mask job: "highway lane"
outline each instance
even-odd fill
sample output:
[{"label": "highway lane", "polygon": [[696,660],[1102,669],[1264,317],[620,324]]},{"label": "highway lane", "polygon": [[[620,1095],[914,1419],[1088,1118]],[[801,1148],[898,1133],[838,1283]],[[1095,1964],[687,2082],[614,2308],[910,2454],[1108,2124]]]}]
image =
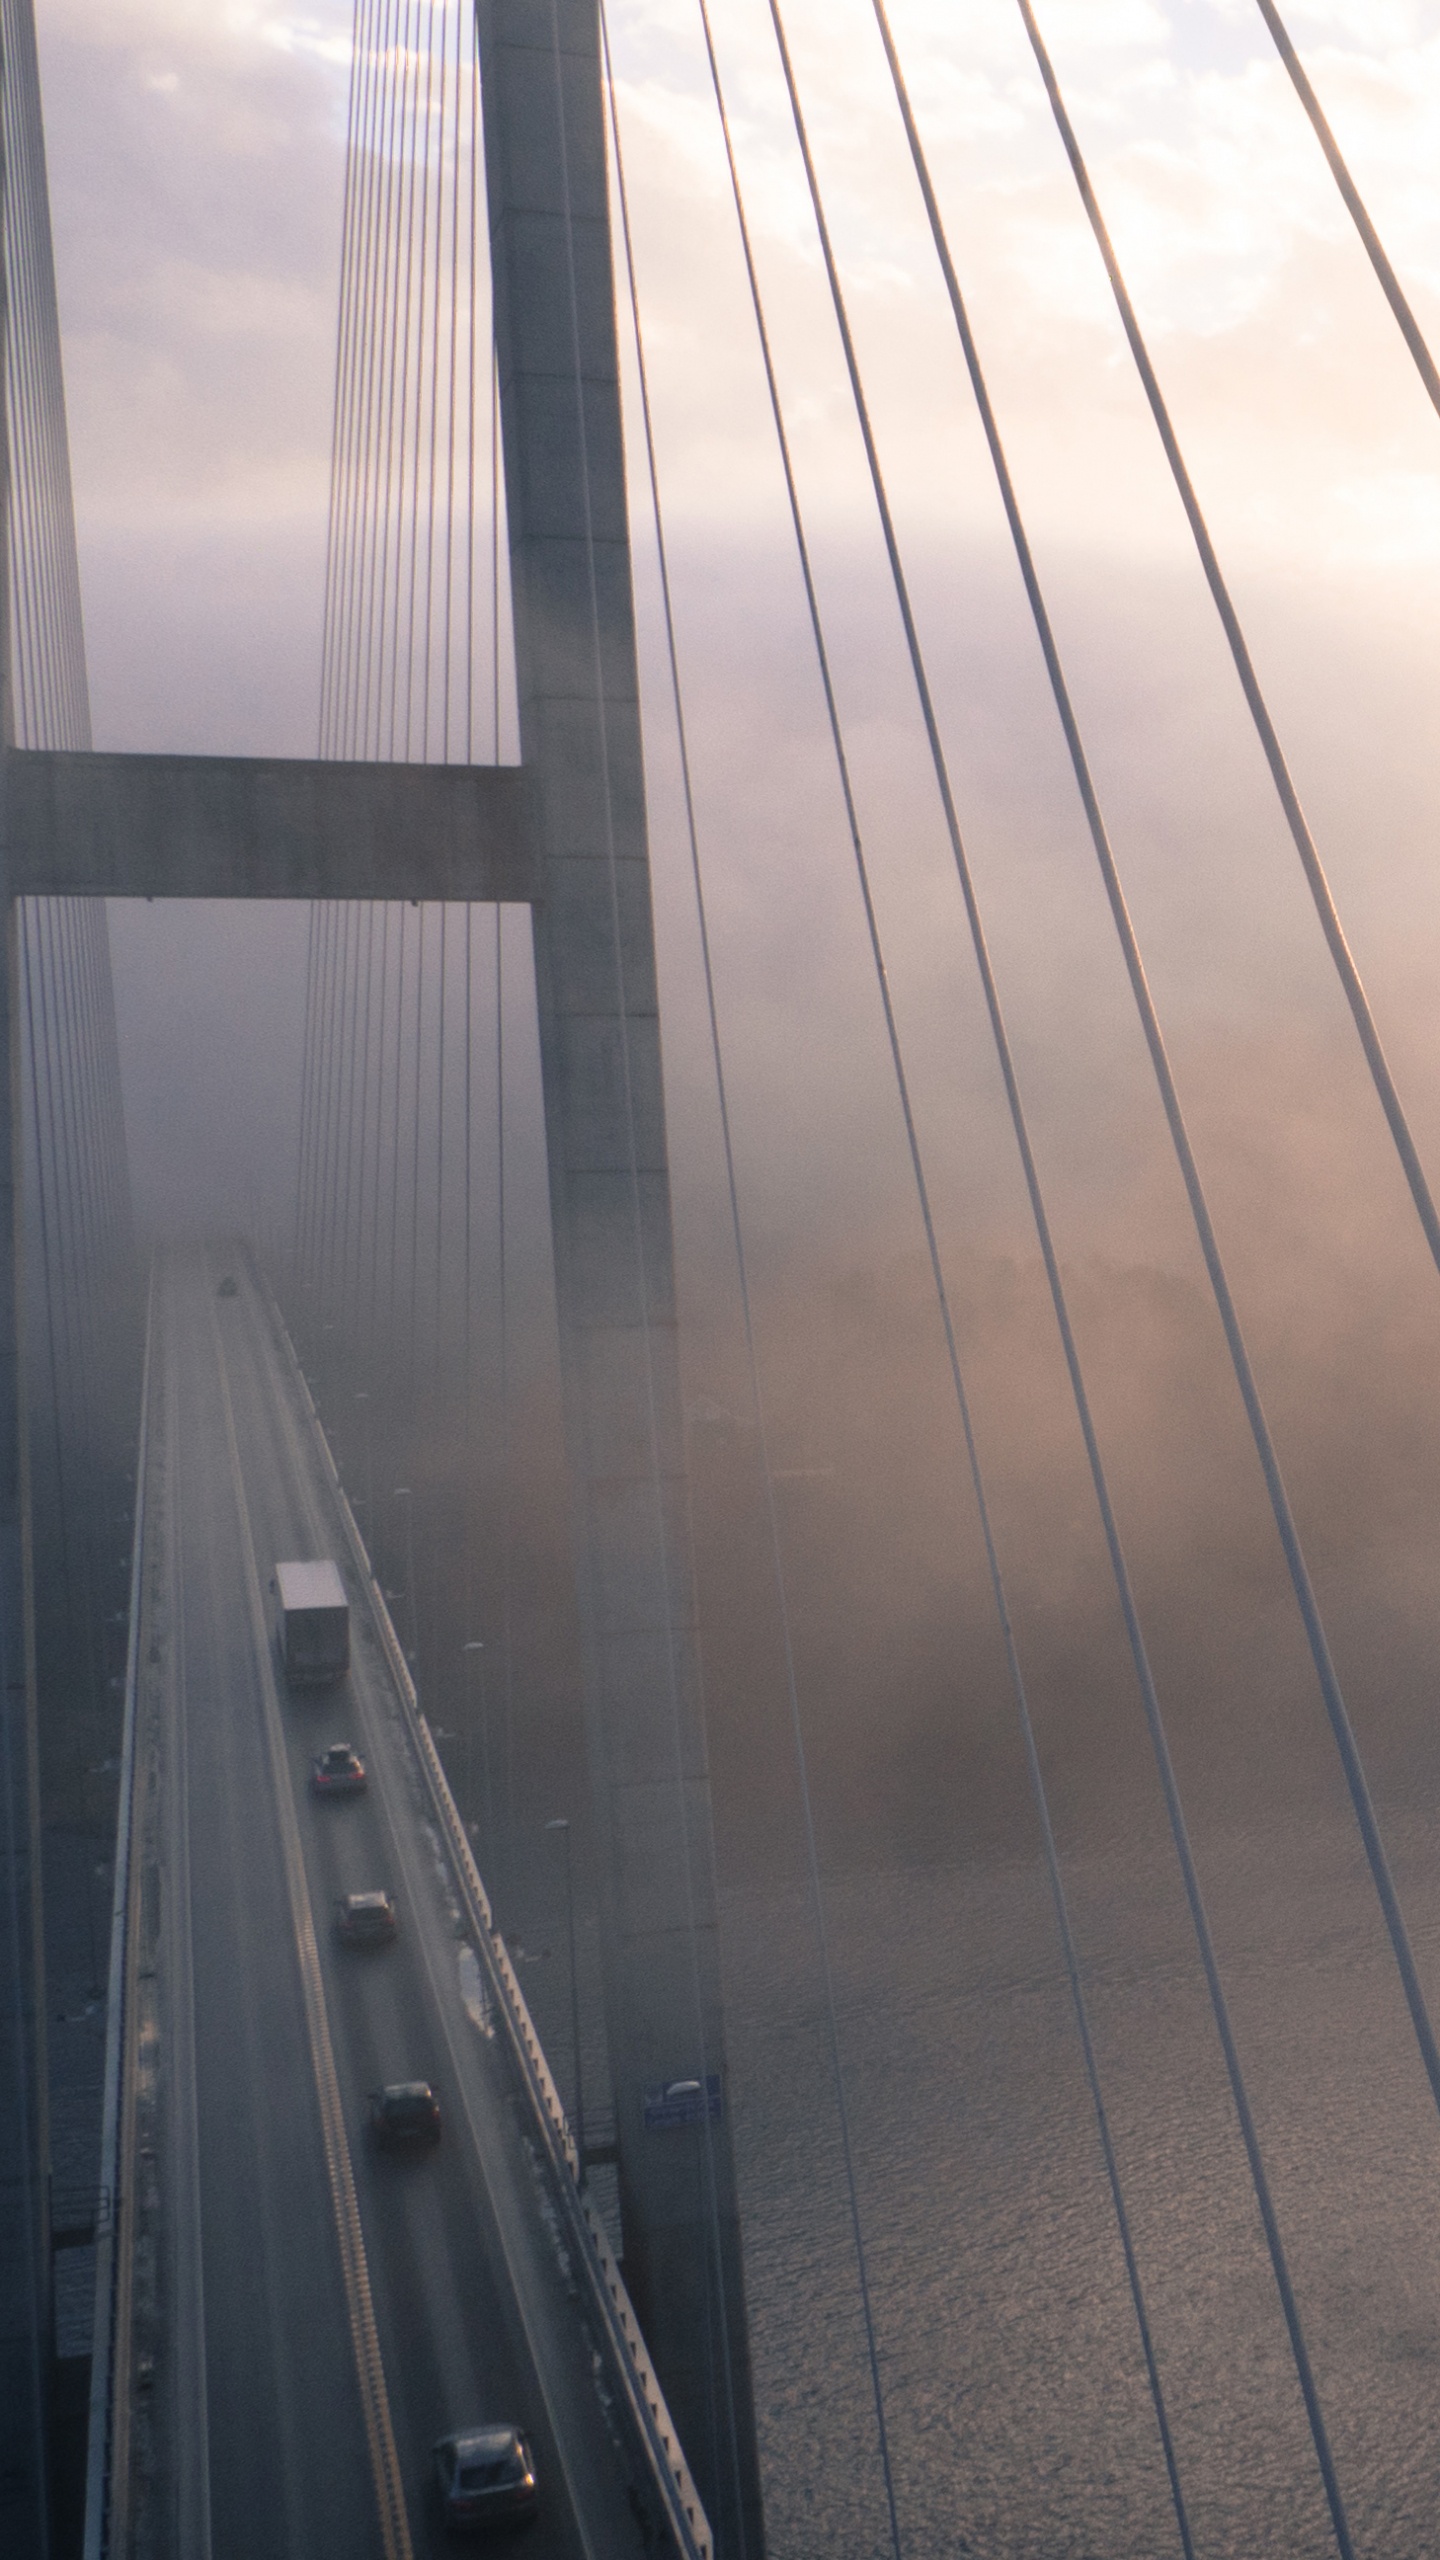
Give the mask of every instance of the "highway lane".
[{"label": "highway lane", "polygon": [[[278,1557],[331,1552],[354,1579],[319,1457],[259,1291],[238,1264],[239,1297],[216,1298],[223,1259],[172,1256],[162,1272],[162,1331],[178,1388],[169,1514],[178,1507],[173,1689],[186,1703],[183,1768],[191,1824],[184,1851],[171,1833],[172,1893],[189,1855],[201,2261],[190,2282],[201,2294],[210,2540],[181,2543],[189,2551],[359,2554],[445,2548],[427,2493],[429,2445],[448,2426],[485,2416],[515,2417],[535,2443],[544,2499],[530,2552],[618,2560],[641,2545],[574,2298],[543,2210],[503,2047],[475,2024],[477,1979],[400,1710],[368,1619],[357,1609],[354,1672],[340,1693],[284,1694],[260,1609]],[[365,2135],[365,2091],[405,2076],[434,2080],[447,2118],[438,2150],[416,2161],[377,2157]],[[378,1883],[397,1894],[402,1932],[395,1947],[361,1954],[340,1947],[331,1920],[341,1894]],[[332,1739],[353,1740],[372,1768],[369,1795],[349,1802],[317,1802],[307,1785],[312,1754]],[[379,2358],[368,2386],[342,2196],[346,2176]],[[385,2449],[376,2445],[375,2391],[395,2449],[403,2511],[383,2530]],[[314,2050],[317,2000],[346,2161],[337,2169]]]},{"label": "highway lane", "polygon": [[165,1542],[166,1627],[161,1639],[165,1703],[166,1858],[161,1880],[168,1976],[168,2166],[170,2170],[174,2549],[197,2560],[250,2560],[255,2553],[382,2554],[358,2392],[349,2354],[315,2351],[315,2340],[346,2339],[346,2305],[264,1731],[264,1697],[235,1560],[235,1506],[224,1464],[219,1380],[207,1328],[195,1324],[185,1264],[171,1263],[160,1274],[159,1332],[166,1401],[166,1498],[146,1533]]}]

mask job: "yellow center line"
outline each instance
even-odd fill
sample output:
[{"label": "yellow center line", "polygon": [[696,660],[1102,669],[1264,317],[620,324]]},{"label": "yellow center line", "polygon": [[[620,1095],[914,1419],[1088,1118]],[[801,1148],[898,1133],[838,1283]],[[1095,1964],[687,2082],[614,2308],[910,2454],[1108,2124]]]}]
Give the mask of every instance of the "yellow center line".
[{"label": "yellow center line", "polygon": [[213,1305],[208,1310],[218,1366],[230,1464],[240,1526],[242,1558],[264,1704],[264,1718],[276,1798],[294,1934],[299,1955],[308,2037],[321,2116],[322,2134],[345,2285],[348,2316],[386,2560],[414,2560],[333,2049],[278,1700],[269,1651],[269,1632],[245,1491],[225,1353]]}]

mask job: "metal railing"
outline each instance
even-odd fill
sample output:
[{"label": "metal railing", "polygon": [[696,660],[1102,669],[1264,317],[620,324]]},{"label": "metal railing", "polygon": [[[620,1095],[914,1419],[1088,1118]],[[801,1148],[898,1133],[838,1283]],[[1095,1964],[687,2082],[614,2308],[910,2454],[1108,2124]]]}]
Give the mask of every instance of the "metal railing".
[{"label": "metal railing", "polygon": [[335,1464],[329,1442],[273,1291],[258,1264],[251,1265],[302,1406],[312,1429],[381,1645],[397,1689],[494,2000],[530,2111],[583,2283],[640,2454],[682,2560],[714,2560],[713,2536],[607,2234],[583,2191],[577,2146],[504,1940],[494,1925],[492,1909],[403,1652]]}]

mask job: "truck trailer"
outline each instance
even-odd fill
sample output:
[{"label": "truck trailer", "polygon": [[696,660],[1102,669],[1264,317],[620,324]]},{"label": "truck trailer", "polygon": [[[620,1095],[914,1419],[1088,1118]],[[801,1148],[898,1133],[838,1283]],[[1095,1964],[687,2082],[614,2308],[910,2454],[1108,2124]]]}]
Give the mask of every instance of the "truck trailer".
[{"label": "truck trailer", "polygon": [[273,1575],[277,1601],[277,1643],[286,1680],[291,1687],[330,1686],[342,1679],[350,1666],[349,1604],[339,1569],[332,1559],[278,1562]]}]

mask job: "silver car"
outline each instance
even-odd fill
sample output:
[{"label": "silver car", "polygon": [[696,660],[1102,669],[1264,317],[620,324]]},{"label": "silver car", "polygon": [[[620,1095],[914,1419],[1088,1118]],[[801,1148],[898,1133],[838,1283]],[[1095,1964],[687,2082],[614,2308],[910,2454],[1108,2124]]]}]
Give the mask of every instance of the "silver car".
[{"label": "silver car", "polygon": [[438,2440],[433,2453],[443,2519],[448,2529],[482,2531],[492,2526],[529,2521],[537,2512],[537,2490],[533,2459],[527,2439],[517,2427],[506,2423],[491,2423],[453,2432]]},{"label": "silver car", "polygon": [[371,1947],[392,1942],[397,1934],[396,1904],[388,1893],[380,1888],[346,1894],[337,1905],[336,1927],[342,1943],[354,1947]]}]

